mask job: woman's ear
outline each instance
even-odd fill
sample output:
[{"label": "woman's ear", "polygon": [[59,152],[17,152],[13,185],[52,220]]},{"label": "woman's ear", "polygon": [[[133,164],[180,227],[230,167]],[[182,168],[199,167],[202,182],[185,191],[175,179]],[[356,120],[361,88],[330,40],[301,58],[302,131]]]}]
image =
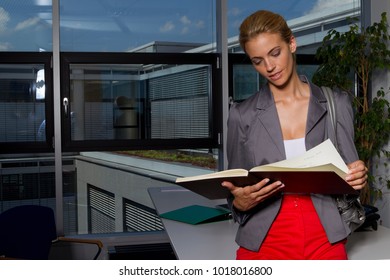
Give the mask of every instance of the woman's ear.
[{"label": "woman's ear", "polygon": [[291,53],[295,53],[297,48],[297,45],[296,40],[294,36],[291,36],[290,43],[289,45]]}]

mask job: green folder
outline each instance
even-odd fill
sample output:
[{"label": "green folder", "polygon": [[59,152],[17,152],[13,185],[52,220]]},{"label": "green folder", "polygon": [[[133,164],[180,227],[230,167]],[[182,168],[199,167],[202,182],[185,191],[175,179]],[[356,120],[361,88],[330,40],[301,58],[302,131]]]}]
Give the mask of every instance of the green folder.
[{"label": "green folder", "polygon": [[197,224],[208,223],[230,219],[231,217],[230,211],[228,209],[216,208],[198,205],[191,205],[186,207],[160,214],[160,217],[163,218],[173,220],[190,224],[195,225]]}]

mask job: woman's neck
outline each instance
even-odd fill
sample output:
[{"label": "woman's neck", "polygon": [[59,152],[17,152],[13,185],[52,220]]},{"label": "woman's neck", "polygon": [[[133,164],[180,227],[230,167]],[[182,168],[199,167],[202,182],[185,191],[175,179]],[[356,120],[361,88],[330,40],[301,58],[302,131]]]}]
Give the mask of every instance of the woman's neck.
[{"label": "woman's neck", "polygon": [[298,99],[307,98],[309,95],[308,85],[300,80],[298,74],[294,74],[288,82],[282,87],[278,87],[272,84],[270,84],[270,88],[275,100],[275,102],[282,101],[294,100]]}]

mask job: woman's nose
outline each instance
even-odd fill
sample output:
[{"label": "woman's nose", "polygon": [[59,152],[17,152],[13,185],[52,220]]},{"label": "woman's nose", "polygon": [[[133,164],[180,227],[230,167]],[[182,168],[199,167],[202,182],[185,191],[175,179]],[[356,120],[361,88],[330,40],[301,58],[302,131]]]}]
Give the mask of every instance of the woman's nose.
[{"label": "woman's nose", "polygon": [[270,72],[272,72],[274,70],[275,66],[275,64],[271,61],[273,60],[265,60],[264,63],[265,61],[265,66],[267,71]]}]

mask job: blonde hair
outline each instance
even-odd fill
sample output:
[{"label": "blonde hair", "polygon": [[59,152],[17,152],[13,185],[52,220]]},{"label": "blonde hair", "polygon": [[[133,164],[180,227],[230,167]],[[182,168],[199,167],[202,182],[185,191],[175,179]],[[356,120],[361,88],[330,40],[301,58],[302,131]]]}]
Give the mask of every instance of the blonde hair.
[{"label": "blonde hair", "polygon": [[284,18],[280,15],[269,11],[263,10],[259,10],[249,16],[244,20],[240,26],[239,31],[239,42],[241,47],[245,52],[245,44],[250,40],[262,33],[266,32],[279,34],[288,45],[293,35],[292,32]]}]

